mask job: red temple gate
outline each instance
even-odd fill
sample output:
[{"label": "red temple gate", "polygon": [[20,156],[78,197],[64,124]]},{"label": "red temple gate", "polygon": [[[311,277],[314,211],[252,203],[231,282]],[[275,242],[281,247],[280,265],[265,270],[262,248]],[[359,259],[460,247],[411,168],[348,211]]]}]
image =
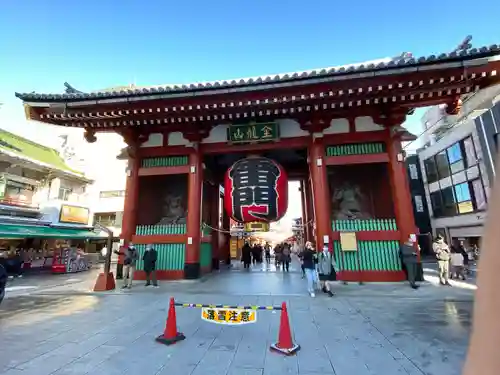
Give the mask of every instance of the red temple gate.
[{"label": "red temple gate", "polygon": [[[341,269],[339,276],[343,280],[396,281],[404,278],[397,254],[399,244],[416,232],[401,143],[414,138],[401,125],[415,107],[446,103],[451,114],[461,107],[461,98],[499,81],[500,51],[496,45],[488,48],[416,59],[404,54],[398,58],[336,68],[234,81],[221,81],[204,84],[111,90],[87,94],[73,90],[61,95],[28,93],[16,95],[24,101],[28,118],[56,125],[83,128],[87,141],[94,142],[98,132],[118,132],[127,143],[128,170],[122,233],[125,246],[133,240],[141,252],[145,244],[155,244],[159,254],[159,279],[197,278],[229,259],[229,241],[212,229],[229,229],[229,214],[220,211],[224,172],[237,161],[252,155],[262,155],[283,165],[291,179],[300,180],[302,197],[306,239],[314,241],[319,250],[326,244],[334,252]],[[355,233],[358,251],[346,251],[341,242],[341,233]]]}]

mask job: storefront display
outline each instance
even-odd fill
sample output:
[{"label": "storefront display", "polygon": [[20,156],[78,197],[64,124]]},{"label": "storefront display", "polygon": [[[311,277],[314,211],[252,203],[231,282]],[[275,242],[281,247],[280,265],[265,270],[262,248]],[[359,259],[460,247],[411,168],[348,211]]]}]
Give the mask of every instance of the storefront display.
[{"label": "storefront display", "polygon": [[74,273],[88,270],[91,265],[87,258],[85,253],[81,250],[76,248],[61,248],[54,257],[54,261],[52,265],[52,273]]}]

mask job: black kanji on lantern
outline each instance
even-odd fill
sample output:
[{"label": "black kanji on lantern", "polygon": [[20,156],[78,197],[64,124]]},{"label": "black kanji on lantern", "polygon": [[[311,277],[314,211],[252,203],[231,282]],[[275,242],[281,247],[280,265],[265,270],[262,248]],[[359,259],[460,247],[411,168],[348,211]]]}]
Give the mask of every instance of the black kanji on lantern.
[{"label": "black kanji on lantern", "polygon": [[236,221],[245,222],[255,219],[274,220],[278,215],[277,199],[278,194],[276,185],[281,172],[279,168],[273,161],[263,158],[248,158],[236,162],[231,169],[229,175],[232,181],[232,196],[233,216]]}]

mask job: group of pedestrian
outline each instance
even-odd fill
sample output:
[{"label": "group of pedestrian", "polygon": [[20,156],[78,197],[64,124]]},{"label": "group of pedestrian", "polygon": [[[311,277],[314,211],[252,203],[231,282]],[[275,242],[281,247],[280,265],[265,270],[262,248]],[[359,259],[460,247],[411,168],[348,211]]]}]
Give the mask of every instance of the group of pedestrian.
[{"label": "group of pedestrian", "polygon": [[289,272],[289,268],[291,261],[291,253],[292,249],[290,244],[286,242],[279,244],[275,246],[274,250],[275,258],[275,264],[277,268],[281,268],[279,267],[282,266],[283,272]]},{"label": "group of pedestrian", "polygon": [[[116,254],[124,256],[123,267],[123,284],[122,289],[131,289],[132,287],[134,275],[136,268],[137,262],[139,259],[139,254],[134,244],[130,243],[128,247],[123,251],[115,251]],[[147,245],[144,253],[142,259],[144,263],[144,271],[146,275],[146,282],[145,286],[150,286],[152,281],[154,287],[158,287],[156,272],[157,253],[152,245]]]},{"label": "group of pedestrian", "polygon": [[[241,257],[241,261],[243,264],[245,269],[249,269],[251,264],[257,264],[257,263],[261,264],[263,261],[263,252],[265,247],[258,243],[250,244],[250,242],[246,241],[242,248]],[[266,254],[266,262],[267,260],[267,252]],[[270,259],[270,252],[269,257]]]},{"label": "group of pedestrian", "polygon": [[467,250],[465,247],[463,241],[461,241],[457,244],[449,246],[441,235],[438,235],[433,243],[433,250],[437,260],[439,279],[441,285],[451,286],[448,280],[453,278],[465,280],[470,273],[470,265],[478,258],[479,251],[476,245]]},{"label": "group of pedestrian", "polygon": [[307,290],[311,297],[315,297],[315,292],[318,288],[331,297],[335,295],[332,290],[332,284],[336,281],[337,269],[333,255],[325,244],[321,253],[317,253],[311,241],[306,241],[304,248],[298,253],[301,263],[301,267],[303,274],[303,278],[306,278],[307,282]]}]

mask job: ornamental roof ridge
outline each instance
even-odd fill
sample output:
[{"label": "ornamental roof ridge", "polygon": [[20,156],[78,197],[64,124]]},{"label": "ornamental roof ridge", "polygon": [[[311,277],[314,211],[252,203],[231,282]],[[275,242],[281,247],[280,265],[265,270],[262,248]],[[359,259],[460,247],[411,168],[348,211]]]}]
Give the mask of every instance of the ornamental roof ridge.
[{"label": "ornamental roof ridge", "polygon": [[462,61],[491,56],[500,55],[500,45],[494,44],[493,45],[463,50],[455,50],[449,53],[444,53],[416,58],[408,53],[404,53],[394,58],[387,58],[372,60],[360,63],[295,72],[227,80],[221,80],[197,83],[145,86],[125,85],[114,88],[95,91],[90,93],[72,92],[61,94],[33,93],[15,93],[15,96],[25,101],[76,101],[94,99],[101,99],[148,95],[190,92],[200,90],[221,89],[248,86],[256,86],[260,84],[272,84],[316,78],[321,78],[339,75],[346,75],[358,73],[377,72],[386,70],[410,67],[454,61]]}]

